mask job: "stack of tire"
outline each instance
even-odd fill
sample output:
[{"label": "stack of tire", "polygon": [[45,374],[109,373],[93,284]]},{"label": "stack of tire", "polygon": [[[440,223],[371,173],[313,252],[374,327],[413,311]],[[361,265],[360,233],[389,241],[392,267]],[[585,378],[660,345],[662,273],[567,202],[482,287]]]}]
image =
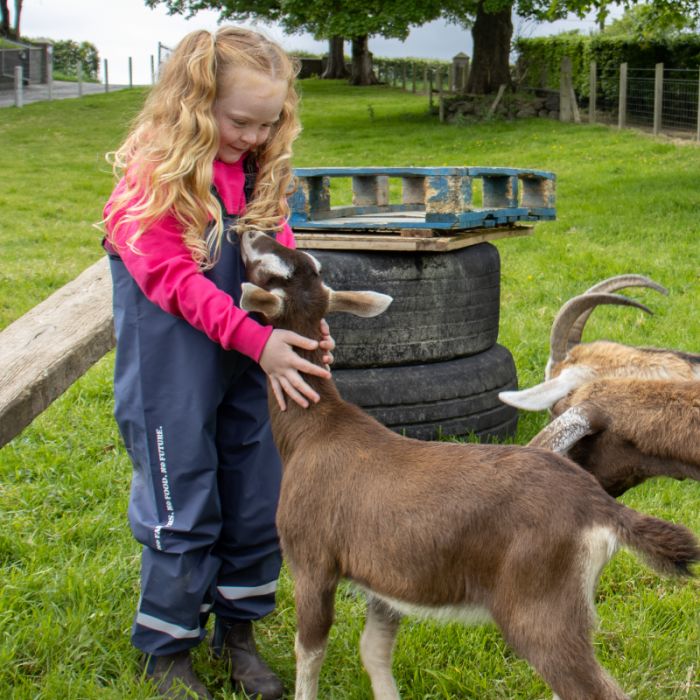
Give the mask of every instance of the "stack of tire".
[{"label": "stack of tire", "polygon": [[500,261],[498,250],[488,242],[450,252],[396,252],[309,250],[321,263],[324,282],[337,291],[377,291],[392,296],[394,300],[385,313],[369,320],[344,313],[329,314],[328,320],[336,345],[333,379],[343,399],[358,405],[394,432],[425,441],[443,436],[477,436],[484,442],[516,434],[518,410],[499,402],[498,392],[517,389],[516,368],[510,351],[497,344],[500,301]]}]

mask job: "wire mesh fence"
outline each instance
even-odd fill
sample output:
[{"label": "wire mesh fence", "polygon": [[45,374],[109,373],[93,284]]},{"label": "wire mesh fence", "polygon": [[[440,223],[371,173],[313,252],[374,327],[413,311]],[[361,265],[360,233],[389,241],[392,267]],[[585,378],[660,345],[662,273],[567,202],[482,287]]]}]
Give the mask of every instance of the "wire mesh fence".
[{"label": "wire mesh fence", "polygon": [[158,45],[158,66],[166,62],[172,53],[175,50],[159,42]]},{"label": "wire mesh fence", "polygon": [[599,121],[608,121],[617,120],[618,116],[619,102],[619,87],[620,79],[619,70],[615,71],[598,67],[596,73],[596,110],[599,117]]},{"label": "wire mesh fence", "polygon": [[[663,73],[662,92],[661,129],[683,132],[697,132],[700,95],[700,71],[696,69],[664,69]],[[627,75],[625,125],[641,128],[654,128],[654,110],[656,91],[656,68],[628,68]],[[620,70],[600,69],[596,70],[596,119],[601,122],[615,123],[619,121],[620,84]],[[584,97],[581,104],[586,105],[587,101]]]},{"label": "wire mesh fence", "polygon": [[16,42],[10,43],[0,39],[0,76],[14,80],[14,70],[16,66],[22,67],[25,84],[36,84],[45,79],[44,50],[29,45]]},{"label": "wire mesh fence", "polygon": [[696,70],[674,70],[664,71],[663,91],[662,128],[697,131],[698,122],[700,71]]},{"label": "wire mesh fence", "polygon": [[653,126],[654,120],[655,74],[655,69],[634,69],[629,69],[627,82],[626,119],[627,124],[631,126]]}]

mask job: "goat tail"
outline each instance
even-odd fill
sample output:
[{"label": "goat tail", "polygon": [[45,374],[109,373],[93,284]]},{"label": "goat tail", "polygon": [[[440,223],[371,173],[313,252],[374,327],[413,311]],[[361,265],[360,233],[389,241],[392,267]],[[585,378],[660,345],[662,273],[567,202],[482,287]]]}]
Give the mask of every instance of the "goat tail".
[{"label": "goat tail", "polygon": [[700,547],[698,541],[692,531],[683,525],[670,522],[641,513],[624,506],[618,513],[616,533],[617,538],[627,547],[639,553],[655,571],[664,575],[694,577],[694,573],[688,566],[700,562]]}]

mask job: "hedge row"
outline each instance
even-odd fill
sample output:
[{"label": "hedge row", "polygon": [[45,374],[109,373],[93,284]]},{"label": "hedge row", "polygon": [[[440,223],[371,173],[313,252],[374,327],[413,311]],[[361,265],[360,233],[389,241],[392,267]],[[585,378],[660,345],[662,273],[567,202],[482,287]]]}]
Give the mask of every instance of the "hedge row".
[{"label": "hedge row", "polygon": [[627,62],[629,68],[652,68],[658,63],[664,63],[665,68],[677,68],[698,69],[700,65],[700,34],[685,34],[668,38],[651,39],[641,42],[631,37],[616,37],[571,35],[563,34],[549,37],[520,38],[515,41],[515,48],[518,53],[518,70],[520,74],[527,68],[527,74],[522,84],[533,87],[541,86],[542,67],[546,66],[546,80],[548,88],[559,89],[561,59],[566,56],[571,57],[573,66],[573,79],[577,94],[588,97],[589,87],[590,63],[594,60],[597,64],[599,80],[609,80],[618,75],[620,64]]},{"label": "hedge row", "polygon": [[75,77],[77,74],[77,62],[82,60],[82,73],[84,78],[97,80],[99,72],[99,54],[97,48],[92,44],[88,42],[83,42],[79,44],[71,40],[65,41],[56,41],[53,46],[53,61],[54,71]]}]

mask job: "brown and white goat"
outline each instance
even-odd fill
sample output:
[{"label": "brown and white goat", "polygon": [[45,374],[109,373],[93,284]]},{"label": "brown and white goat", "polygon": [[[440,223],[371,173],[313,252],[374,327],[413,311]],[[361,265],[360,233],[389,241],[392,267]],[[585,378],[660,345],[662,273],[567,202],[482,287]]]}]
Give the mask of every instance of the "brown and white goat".
[{"label": "brown and white goat", "polygon": [[[320,402],[304,410],[292,401],[283,413],[269,391],[273,434],[284,465],[277,523],[284,556],[294,578],[298,627],[296,699],[313,700],[317,695],[319,674],[334,616],[334,597],[339,580],[346,577],[367,591],[368,617],[359,647],[377,700],[397,700],[398,694],[391,670],[392,655],[401,617],[406,614],[472,623],[495,621],[509,644],[529,661],[561,700],[621,700],[627,697],[598,664],[589,636],[594,620],[594,596],[601,571],[621,545],[642,553],[659,572],[684,575],[700,555],[696,540],[688,529],[632,511],[608,496],[591,476],[568,460],[548,451],[523,447],[415,441],[395,434],[340,397],[331,379],[304,376],[321,397]],[[367,292],[334,292],[322,283],[320,266],[309,254],[285,248],[262,233],[247,231],[241,238],[249,283],[244,285],[241,307],[265,314],[274,326],[316,338],[321,318],[329,311],[345,311],[373,317],[385,309],[391,298]],[[320,365],[323,351],[299,351],[306,358]]]},{"label": "brown and white goat", "polygon": [[647,307],[629,298],[609,292],[632,286],[645,286],[668,295],[664,288],[648,278],[638,275],[624,275],[600,282],[583,294],[568,301],[557,314],[550,334],[550,356],[545,371],[545,381],[534,387],[520,391],[502,392],[498,397],[505,403],[526,410],[537,411],[549,408],[565,396],[569,390],[604,377],[630,377],[642,379],[700,379],[700,355],[645,347],[638,348],[603,340],[580,344],[586,321],[596,306],[603,304],[613,304],[633,306],[651,314]]},{"label": "brown and white goat", "polygon": [[610,378],[593,382],[573,390],[553,407],[553,421],[530,442],[528,446],[545,448],[568,457],[592,474],[609,494],[615,497],[650,478],[661,476],[700,481],[700,381],[675,381]]}]

